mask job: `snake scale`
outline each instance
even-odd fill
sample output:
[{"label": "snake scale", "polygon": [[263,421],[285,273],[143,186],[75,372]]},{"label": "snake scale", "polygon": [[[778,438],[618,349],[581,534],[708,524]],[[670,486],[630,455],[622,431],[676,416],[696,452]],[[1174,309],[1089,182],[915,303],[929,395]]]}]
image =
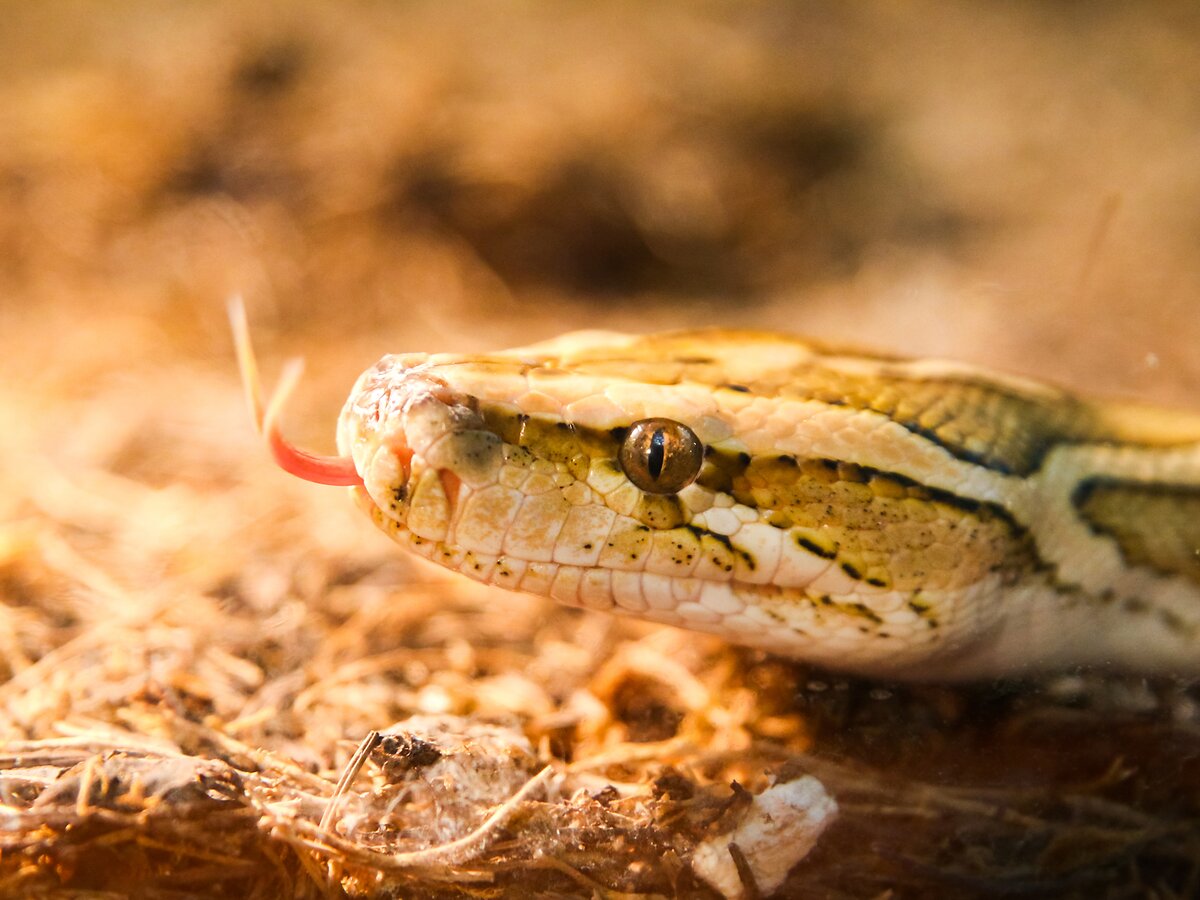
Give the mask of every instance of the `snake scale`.
[{"label": "snake scale", "polygon": [[1200,415],[1079,399],[1056,388],[963,364],[849,352],[770,333],[711,329],[641,336],[581,331],[530,347],[480,355],[410,353],[387,356],[360,376],[339,418],[338,457],[318,457],[296,449],[279,434],[279,412],[298,374],[293,370],[263,411],[243,314],[234,309],[234,325],[249,393],[278,463],[310,481],[351,485],[357,502],[380,529],[418,555],[477,580],[585,607],[696,629],[845,672],[913,680],[961,680],[1097,666],[1150,674],[1200,674]]}]

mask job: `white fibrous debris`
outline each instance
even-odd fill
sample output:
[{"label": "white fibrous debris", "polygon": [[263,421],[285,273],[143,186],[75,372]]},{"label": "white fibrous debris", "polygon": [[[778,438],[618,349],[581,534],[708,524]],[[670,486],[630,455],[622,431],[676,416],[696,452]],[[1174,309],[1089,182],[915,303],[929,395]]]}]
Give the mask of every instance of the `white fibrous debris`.
[{"label": "white fibrous debris", "polygon": [[[347,798],[339,808],[333,831],[348,836],[367,824],[404,837],[401,847],[405,851],[456,840],[477,826],[488,813],[516,793],[540,769],[537,756],[527,737],[517,728],[449,715],[415,715],[381,732],[372,756],[382,773],[371,792]],[[423,815],[436,809],[436,815]]]},{"label": "white fibrous debris", "polygon": [[790,869],[810,852],[823,832],[835,820],[838,810],[837,804],[815,777],[804,776],[795,780],[772,786],[756,796],[740,822],[733,830],[700,843],[693,854],[691,865],[695,874],[730,900],[741,900],[747,893],[729,845],[735,845],[745,860],[759,892],[767,897],[784,882]]}]

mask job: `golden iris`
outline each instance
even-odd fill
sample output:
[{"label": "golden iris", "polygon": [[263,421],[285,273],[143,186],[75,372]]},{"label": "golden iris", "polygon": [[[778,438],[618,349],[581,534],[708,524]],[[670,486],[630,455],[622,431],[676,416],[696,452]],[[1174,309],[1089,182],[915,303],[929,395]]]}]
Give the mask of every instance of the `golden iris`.
[{"label": "golden iris", "polygon": [[629,429],[620,450],[619,461],[627,477],[641,490],[656,494],[669,494],[677,492],[695,480],[704,461],[704,447],[694,432],[684,424],[665,418],[650,418],[635,422]]}]

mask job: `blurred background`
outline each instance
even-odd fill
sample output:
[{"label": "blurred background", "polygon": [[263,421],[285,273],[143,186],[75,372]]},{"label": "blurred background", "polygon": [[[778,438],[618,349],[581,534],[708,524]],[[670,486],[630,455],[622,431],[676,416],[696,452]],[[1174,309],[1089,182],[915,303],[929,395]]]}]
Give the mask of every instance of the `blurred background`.
[{"label": "blurred background", "polygon": [[[555,735],[577,759],[606,742],[691,734],[742,748],[763,737],[796,753],[830,733],[837,751],[902,776],[970,778],[1011,786],[1103,777],[1137,743],[1093,718],[1064,731],[982,727],[1018,737],[999,753],[989,738],[944,737],[972,705],[956,694],[921,697],[856,730],[853,720],[822,730],[794,710],[795,673],[705,639],[561,611],[441,576],[401,556],[336,492],[298,483],[275,471],[248,425],[223,309],[230,294],[244,295],[269,383],[286,355],[305,355],[310,366],[286,425],[296,441],[329,452],[339,406],[356,374],[386,352],[484,349],[521,344],[585,326],[641,331],[718,324],[763,327],[905,354],[947,356],[1050,379],[1080,390],[1200,408],[1200,7],[1193,0],[1005,3],[631,2],[124,2],[0,2],[0,735],[5,741],[61,734],[74,721],[164,734],[148,684],[235,738],[333,774],[361,734],[415,712],[509,711],[531,733],[578,688],[608,699],[602,725]],[[726,679],[752,685],[716,728],[696,710],[670,713],[673,694],[595,674],[621,640],[649,635],[722,699]],[[1104,795],[1172,810],[1184,783],[1170,760]],[[1150,759],[1169,745],[1194,761],[1196,700],[1175,698],[1167,719],[1192,722],[1188,740],[1140,730]],[[1195,886],[1193,842],[1171,890]],[[1163,708],[1132,686],[1121,709]],[[387,656],[397,647],[423,647],[420,665]],[[758,776],[713,769],[713,784]],[[876,847],[851,832],[836,847]],[[914,836],[908,856],[936,845]]]},{"label": "blurred background", "polygon": [[352,342],[363,363],[387,350],[490,348],[595,325],[642,331],[707,323],[754,324],[923,355],[950,355],[1039,374],[1078,386],[1186,402],[1200,382],[1195,305],[1200,279],[1200,97],[1196,92],[1200,14],[1193,3],[834,4],[790,2],[684,4],[415,3],[77,3],[5,4],[0,43],[0,289],[7,344],[57,362],[84,352],[104,328],[114,368],[227,355],[222,303],[241,291],[263,333],[313,355],[313,344]]}]

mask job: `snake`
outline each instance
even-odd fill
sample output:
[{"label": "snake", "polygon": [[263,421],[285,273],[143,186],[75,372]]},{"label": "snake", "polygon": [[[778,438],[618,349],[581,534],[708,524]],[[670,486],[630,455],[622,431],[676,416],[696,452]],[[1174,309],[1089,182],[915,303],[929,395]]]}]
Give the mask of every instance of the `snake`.
[{"label": "snake", "polygon": [[1182,677],[1200,674],[1200,414],[1083,397],[1047,384],[962,363],[867,353],[764,331],[704,329],[646,335],[584,330],[518,349],[470,354],[412,352],[386,356],[359,376],[339,417],[335,457],[304,452],[282,437],[279,417],[300,373],[292,363],[271,400],[264,404],[243,311],[232,310],[239,361],[255,418],[279,466],[309,482],[349,486],[358,505],[383,532],[415,554],[477,581],[562,602],[698,631],[850,675],[913,681],[959,681],[1026,676],[1086,667]]}]

